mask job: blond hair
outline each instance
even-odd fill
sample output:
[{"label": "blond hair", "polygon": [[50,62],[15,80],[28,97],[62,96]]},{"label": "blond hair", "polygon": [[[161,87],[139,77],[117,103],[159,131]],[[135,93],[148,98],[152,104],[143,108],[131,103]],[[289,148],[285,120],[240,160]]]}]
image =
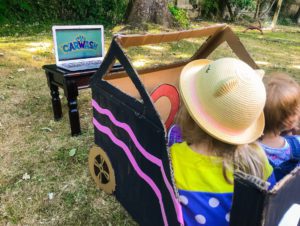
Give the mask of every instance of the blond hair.
[{"label": "blond hair", "polygon": [[267,97],[266,102],[264,109],[265,119],[265,126],[264,133],[273,133],[277,134],[281,132],[284,128],[284,123],[289,117],[300,113],[300,88],[299,84],[288,75],[284,73],[272,73],[267,76],[263,79],[266,89],[267,93]]},{"label": "blond hair", "polygon": [[257,150],[254,145],[235,145],[226,143],[215,138],[206,133],[203,129],[201,129],[198,125],[192,118],[188,112],[184,104],[182,104],[176,117],[176,122],[179,126],[181,128],[183,139],[189,145],[193,144],[206,143],[210,152],[214,155],[223,158],[223,175],[225,179],[228,183],[233,183],[229,179],[227,175],[228,170],[233,166],[235,170],[240,170],[248,174],[264,179],[266,163],[266,159]]}]

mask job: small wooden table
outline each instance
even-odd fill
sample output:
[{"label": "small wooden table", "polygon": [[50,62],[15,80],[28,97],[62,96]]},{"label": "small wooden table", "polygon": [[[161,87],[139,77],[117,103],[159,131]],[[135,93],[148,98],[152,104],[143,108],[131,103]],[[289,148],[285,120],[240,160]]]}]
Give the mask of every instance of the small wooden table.
[{"label": "small wooden table", "polygon": [[[54,116],[54,120],[60,120],[62,117],[62,111],[61,102],[59,96],[59,87],[63,89],[68,102],[70,127],[71,127],[71,134],[72,136],[81,134],[80,122],[79,118],[79,114],[77,106],[77,102],[78,90],[90,87],[90,79],[98,69],[94,69],[82,71],[69,71],[58,67],[54,64],[49,65],[45,65],[42,67],[45,71],[50,92],[51,96],[53,112]],[[111,71],[118,71],[123,69],[119,64],[115,64]]]}]

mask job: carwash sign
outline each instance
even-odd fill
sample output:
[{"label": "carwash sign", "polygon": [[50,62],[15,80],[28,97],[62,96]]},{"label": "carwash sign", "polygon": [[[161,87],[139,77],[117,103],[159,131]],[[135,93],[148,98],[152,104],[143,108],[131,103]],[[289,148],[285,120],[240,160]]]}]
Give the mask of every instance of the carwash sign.
[{"label": "carwash sign", "polygon": [[91,41],[87,40],[87,38],[83,35],[78,35],[80,36],[76,37],[74,41],[67,43],[61,46],[61,50],[62,49],[64,53],[68,53],[81,50],[83,49],[87,49],[96,50],[98,46],[98,43],[94,42],[96,41]]}]

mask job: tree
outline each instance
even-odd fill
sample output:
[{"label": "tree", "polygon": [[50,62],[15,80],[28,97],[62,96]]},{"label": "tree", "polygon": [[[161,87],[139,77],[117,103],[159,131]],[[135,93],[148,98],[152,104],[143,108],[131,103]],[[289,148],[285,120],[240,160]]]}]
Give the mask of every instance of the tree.
[{"label": "tree", "polygon": [[274,29],[277,23],[277,21],[280,11],[282,3],[283,0],[278,0],[277,6],[274,14],[271,26],[272,31]]},{"label": "tree", "polygon": [[262,0],[257,0],[256,2],[256,6],[254,16],[253,18],[255,19],[259,18],[260,9],[261,1]]},{"label": "tree", "polygon": [[300,5],[298,9],[298,10],[294,17],[295,20],[298,25],[300,24]]},{"label": "tree", "polygon": [[154,23],[169,27],[174,24],[173,23],[173,22],[171,14],[168,9],[168,0],[130,0],[126,11],[125,20],[126,23],[133,26],[138,27],[145,23]]},{"label": "tree", "polygon": [[276,2],[276,0],[257,0],[256,2],[255,13],[253,17],[254,19],[258,19],[259,20],[263,18],[267,15],[268,15],[271,10],[273,6]]},{"label": "tree", "polygon": [[214,18],[215,16],[218,20],[222,20],[224,16],[226,8],[228,9],[229,16],[231,21],[234,21],[237,17],[241,10],[246,9],[252,6],[252,5],[255,0],[203,0],[203,14],[207,16]]}]

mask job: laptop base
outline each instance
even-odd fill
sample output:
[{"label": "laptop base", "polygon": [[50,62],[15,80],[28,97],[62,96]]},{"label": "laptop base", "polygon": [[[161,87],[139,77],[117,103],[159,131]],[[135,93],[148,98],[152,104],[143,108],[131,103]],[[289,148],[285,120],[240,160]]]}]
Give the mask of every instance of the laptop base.
[{"label": "laptop base", "polygon": [[68,67],[61,65],[57,65],[57,67],[70,71],[74,72],[75,71],[82,71],[87,70],[98,69],[100,66],[100,64],[96,64],[98,65],[87,65],[72,67]]}]

